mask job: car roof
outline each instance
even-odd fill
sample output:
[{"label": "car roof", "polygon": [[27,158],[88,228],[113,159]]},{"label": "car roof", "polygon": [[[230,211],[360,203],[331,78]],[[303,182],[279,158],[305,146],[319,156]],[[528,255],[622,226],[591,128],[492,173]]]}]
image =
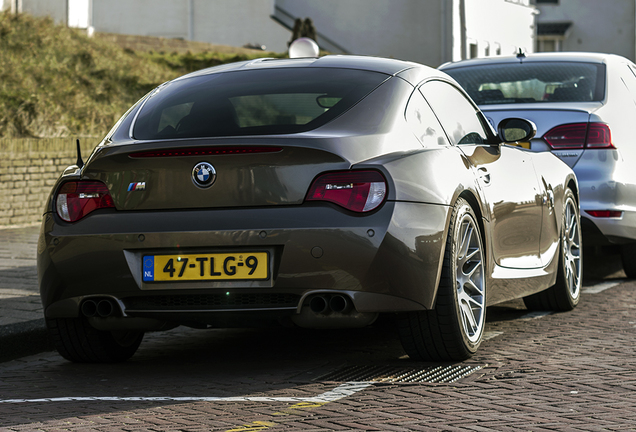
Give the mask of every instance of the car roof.
[{"label": "car roof", "polygon": [[418,69],[417,76],[447,76],[437,70],[417,63],[407,61],[367,56],[339,55],[330,55],[317,58],[307,58],[285,59],[265,58],[226,64],[197,71],[178,78],[176,80],[198,76],[236,71],[263,69],[290,68],[303,68],[307,67],[318,68],[339,68],[363,70],[382,73],[394,76],[409,70]]},{"label": "car roof", "polygon": [[534,53],[528,54],[520,60],[517,56],[501,56],[463,60],[455,62],[449,62],[444,64],[439,67],[440,70],[462,67],[485,65],[492,64],[523,63],[553,61],[578,62],[599,63],[606,63],[619,60],[628,61],[626,58],[613,54],[585,52],[551,52],[549,53]]}]

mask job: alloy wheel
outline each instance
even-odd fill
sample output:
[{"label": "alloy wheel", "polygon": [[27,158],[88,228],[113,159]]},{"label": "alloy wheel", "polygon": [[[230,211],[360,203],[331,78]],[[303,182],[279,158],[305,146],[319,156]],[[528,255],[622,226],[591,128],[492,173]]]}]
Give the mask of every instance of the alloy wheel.
[{"label": "alloy wheel", "polygon": [[571,298],[576,299],[579,295],[581,284],[581,264],[580,229],[576,209],[573,201],[568,199],[565,209],[565,224],[563,228],[562,245],[565,276],[566,284]]},{"label": "alloy wheel", "polygon": [[483,256],[481,240],[473,218],[469,214],[465,214],[460,224],[457,238],[456,271],[458,308],[464,334],[472,344],[479,341],[484,328],[485,306]]}]

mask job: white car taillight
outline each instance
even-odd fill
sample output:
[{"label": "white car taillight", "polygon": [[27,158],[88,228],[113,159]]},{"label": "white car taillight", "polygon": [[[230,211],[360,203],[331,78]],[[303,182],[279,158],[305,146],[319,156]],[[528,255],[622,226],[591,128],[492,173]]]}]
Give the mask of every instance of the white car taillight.
[{"label": "white car taillight", "polygon": [[575,123],[571,124],[560,125],[553,128],[542,137],[550,147],[555,150],[568,149],[581,149],[585,148],[592,149],[611,149],[615,148],[611,140],[611,132],[609,126],[603,123]]}]

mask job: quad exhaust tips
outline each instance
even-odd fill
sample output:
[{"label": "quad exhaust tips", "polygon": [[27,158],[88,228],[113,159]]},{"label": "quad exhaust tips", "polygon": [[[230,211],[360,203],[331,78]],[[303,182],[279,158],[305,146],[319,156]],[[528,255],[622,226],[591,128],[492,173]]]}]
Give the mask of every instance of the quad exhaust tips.
[{"label": "quad exhaust tips", "polygon": [[378,317],[378,313],[362,313],[357,311],[351,297],[347,294],[333,293],[321,293],[309,296],[303,303],[303,306],[298,313],[291,316],[292,322],[300,327],[306,328],[323,329],[356,328],[366,327],[375,321]]},{"label": "quad exhaust tips", "polygon": [[90,298],[83,302],[80,309],[82,314],[87,318],[96,317],[104,318],[115,315],[121,315],[119,308],[115,301],[109,298]]},{"label": "quad exhaust tips", "polygon": [[309,302],[309,306],[312,311],[317,314],[328,314],[332,312],[339,313],[346,313],[351,308],[351,300],[346,296],[338,294],[334,295],[318,295],[311,298]]}]

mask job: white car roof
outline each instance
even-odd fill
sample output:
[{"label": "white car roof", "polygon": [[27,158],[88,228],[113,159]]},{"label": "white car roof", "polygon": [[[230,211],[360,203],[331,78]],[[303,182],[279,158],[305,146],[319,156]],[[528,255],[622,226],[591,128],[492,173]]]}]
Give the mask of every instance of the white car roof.
[{"label": "white car roof", "polygon": [[582,52],[552,52],[550,53],[531,53],[520,59],[516,56],[500,56],[483,58],[479,58],[446,63],[438,68],[442,70],[458,67],[476,66],[480,65],[493,64],[520,63],[520,61],[525,63],[534,62],[557,61],[583,62],[594,63],[605,63],[617,61],[629,61],[628,59],[614,54]]}]

